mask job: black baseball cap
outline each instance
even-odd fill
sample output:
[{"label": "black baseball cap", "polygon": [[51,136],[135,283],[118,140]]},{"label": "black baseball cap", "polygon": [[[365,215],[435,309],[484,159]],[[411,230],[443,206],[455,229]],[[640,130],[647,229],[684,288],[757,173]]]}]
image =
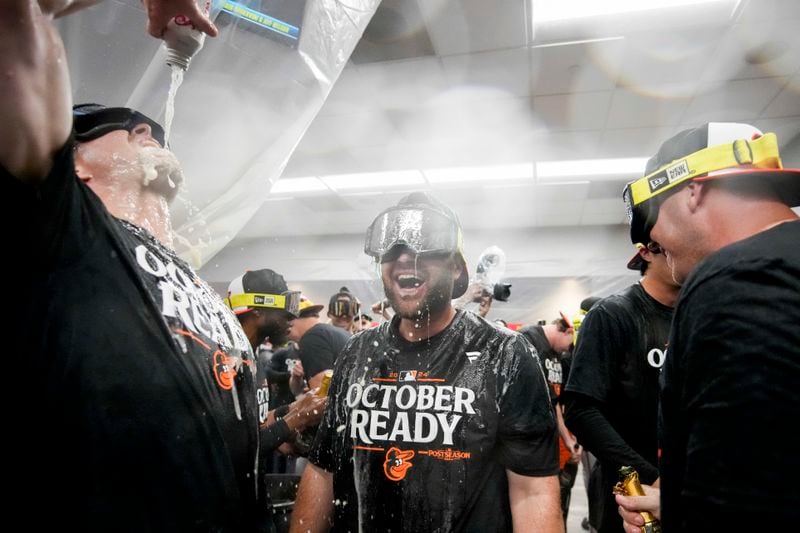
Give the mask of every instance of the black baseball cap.
[{"label": "black baseball cap", "polygon": [[289,290],[283,276],[270,269],[260,269],[246,272],[232,281],[229,285],[225,302],[237,315],[247,312],[256,307],[273,308],[285,310],[295,317],[299,314],[301,292]]},{"label": "black baseball cap", "polygon": [[780,158],[776,134],[763,132],[748,124],[711,122],[699,127],[682,131],[664,142],[659,149],[657,154],[648,160],[644,176],[627,184],[623,192],[630,226],[631,243],[648,245],[650,241],[650,231],[657,221],[659,206],[667,198],[691,180],[699,181],[723,178],[757,179],[776,192],[780,199],[791,207],[800,205],[800,169],[784,169]]},{"label": "black baseball cap", "polygon": [[138,111],[123,107],[108,107],[93,103],[86,103],[73,106],[73,125],[75,140],[79,142],[87,142],[100,137],[115,130],[123,130],[132,131],[137,125],[145,123],[149,125],[154,139],[163,147],[165,146],[165,134],[161,125]]}]

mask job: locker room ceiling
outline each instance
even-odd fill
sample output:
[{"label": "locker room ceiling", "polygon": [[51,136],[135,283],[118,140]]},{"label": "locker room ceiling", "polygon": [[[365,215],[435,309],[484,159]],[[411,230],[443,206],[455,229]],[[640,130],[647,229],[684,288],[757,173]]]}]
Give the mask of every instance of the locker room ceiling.
[{"label": "locker room ceiling", "polygon": [[[534,176],[534,162],[649,157],[668,136],[706,121],[744,121],[778,134],[784,160],[800,162],[800,2],[795,0],[721,1],[628,14],[532,25],[530,0],[383,0],[328,99],[287,164],[281,187],[293,189],[289,180],[303,178],[317,186],[319,177],[346,175],[344,182],[326,178],[321,191],[273,193],[238,238],[361,232],[378,210],[395,202],[407,190],[428,188],[459,212],[466,227],[496,228],[624,224],[620,192],[625,181],[638,174],[552,177]],[[476,166],[474,181],[434,181],[435,169]],[[411,171],[368,178],[369,188],[347,187],[349,175],[387,171]],[[380,186],[388,179],[419,181],[419,185]],[[508,165],[515,165],[511,178],[498,178]]]},{"label": "locker room ceiling", "polygon": [[[383,0],[328,98],[293,153],[280,180],[236,240],[281,236],[361,233],[379,210],[393,203],[408,190],[428,188],[459,212],[467,229],[514,229],[531,227],[617,225],[625,223],[620,193],[624,181],[640,174],[643,163],[671,133],[711,120],[745,121],[778,134],[785,163],[800,165],[800,0],[719,0],[629,14],[535,23],[548,15],[535,0]],[[146,69],[159,45],[144,35],[140,0],[109,0],[81,14],[61,20],[78,100],[123,103],[151,73]],[[218,196],[223,182],[210,164],[229,153],[203,151],[213,120],[198,122],[187,106],[199,91],[195,81],[223,78],[213,97],[225,100],[224,88],[243,83],[226,64],[217,72],[202,70],[223,47],[207,45],[178,96],[176,122],[178,155],[192,166],[187,187],[192,204],[202,207]],[[554,176],[545,162],[637,157],[630,170],[622,173]],[[210,221],[215,230],[225,233],[224,221]],[[187,206],[176,203],[176,218],[186,214]],[[293,192],[300,184],[317,190]],[[163,65],[157,65],[159,79],[165,79]],[[552,0],[555,5],[568,6],[569,0]],[[461,166],[461,175],[447,170]]]}]

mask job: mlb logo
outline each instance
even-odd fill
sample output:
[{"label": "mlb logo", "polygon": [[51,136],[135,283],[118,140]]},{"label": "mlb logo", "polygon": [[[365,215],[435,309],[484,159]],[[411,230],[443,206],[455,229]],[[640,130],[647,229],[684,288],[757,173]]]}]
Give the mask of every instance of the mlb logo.
[{"label": "mlb logo", "polygon": [[417,370],[406,370],[404,371],[400,371],[398,378],[398,381],[403,382],[411,382],[416,381],[417,374]]}]

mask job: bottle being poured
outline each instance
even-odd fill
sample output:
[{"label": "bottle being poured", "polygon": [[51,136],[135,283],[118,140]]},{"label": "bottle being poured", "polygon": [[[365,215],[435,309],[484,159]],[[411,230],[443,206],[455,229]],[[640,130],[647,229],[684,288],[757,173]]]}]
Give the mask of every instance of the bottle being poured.
[{"label": "bottle being poured", "polygon": [[[162,37],[166,51],[166,64],[172,68],[187,71],[192,59],[203,47],[206,35],[184,14],[178,14],[169,21]],[[210,13],[211,7],[211,0],[197,0],[198,6],[207,17]]]},{"label": "bottle being poured", "polygon": [[[183,14],[178,14],[169,21],[162,37],[166,53],[166,63],[171,69],[172,77],[165,110],[165,143],[169,141],[174,114],[174,108],[175,96],[183,81],[184,73],[188,68],[193,57],[202,49],[207,34],[197,28],[190,18]],[[197,0],[198,7],[207,17],[211,9],[211,0]]]}]

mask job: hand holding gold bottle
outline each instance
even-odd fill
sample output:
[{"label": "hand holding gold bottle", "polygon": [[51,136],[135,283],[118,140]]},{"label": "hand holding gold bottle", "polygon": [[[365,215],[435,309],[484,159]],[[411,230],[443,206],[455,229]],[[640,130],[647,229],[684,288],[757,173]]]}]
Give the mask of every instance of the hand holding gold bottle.
[{"label": "hand holding gold bottle", "polygon": [[[620,482],[618,481],[613,490],[614,494],[619,494],[627,496],[644,496],[646,495],[639,479],[638,473],[632,466],[624,466],[619,469]],[[661,533],[661,528],[660,523],[649,511],[642,511],[641,514],[644,519],[644,524],[641,528],[642,533]]]}]

